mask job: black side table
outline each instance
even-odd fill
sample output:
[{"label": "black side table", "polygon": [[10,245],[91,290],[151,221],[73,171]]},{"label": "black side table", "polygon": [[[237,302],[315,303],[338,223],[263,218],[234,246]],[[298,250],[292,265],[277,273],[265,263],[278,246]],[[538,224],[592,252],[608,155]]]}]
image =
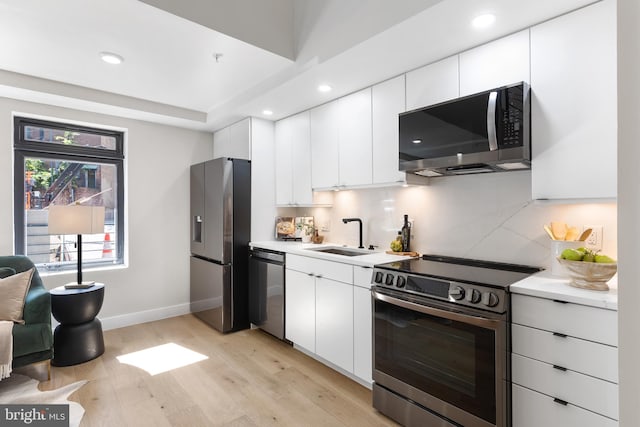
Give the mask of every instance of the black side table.
[{"label": "black side table", "polygon": [[56,366],[69,366],[89,361],[98,357],[104,353],[104,342],[101,323],[96,317],[102,306],[104,295],[104,284],[95,283],[92,287],[83,289],[67,289],[63,286],[55,288],[50,291],[53,317],[60,323],[54,331],[54,356],[50,364]]}]

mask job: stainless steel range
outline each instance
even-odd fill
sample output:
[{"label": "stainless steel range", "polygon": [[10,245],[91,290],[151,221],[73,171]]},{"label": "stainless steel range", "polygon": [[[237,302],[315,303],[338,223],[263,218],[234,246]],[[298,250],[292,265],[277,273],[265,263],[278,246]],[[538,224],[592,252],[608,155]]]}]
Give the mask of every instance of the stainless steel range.
[{"label": "stainless steel range", "polygon": [[503,427],[511,425],[510,370],[510,304],[508,286],[542,269],[533,267],[432,255],[426,255],[421,258],[376,265],[373,274],[373,337],[374,341],[373,406],[381,412],[406,426],[426,426]]}]

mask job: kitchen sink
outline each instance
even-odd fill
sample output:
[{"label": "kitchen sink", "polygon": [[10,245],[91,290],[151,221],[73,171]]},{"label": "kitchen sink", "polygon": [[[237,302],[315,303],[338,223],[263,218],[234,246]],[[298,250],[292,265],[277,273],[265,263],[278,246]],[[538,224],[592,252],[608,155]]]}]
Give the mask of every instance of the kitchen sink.
[{"label": "kitchen sink", "polygon": [[362,250],[345,248],[339,247],[323,247],[321,248],[310,248],[306,250],[308,250],[345,256],[358,256],[373,253],[373,251]]}]

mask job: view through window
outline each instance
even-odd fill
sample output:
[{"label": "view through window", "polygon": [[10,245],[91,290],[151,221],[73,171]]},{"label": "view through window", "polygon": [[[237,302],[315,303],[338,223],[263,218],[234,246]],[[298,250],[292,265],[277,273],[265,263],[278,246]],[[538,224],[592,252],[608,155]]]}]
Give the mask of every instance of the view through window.
[{"label": "view through window", "polygon": [[123,263],[124,234],[123,229],[124,214],[123,175],[123,133],[114,131],[15,117],[15,180],[15,219],[16,253],[27,255],[38,267],[48,270],[76,269],[77,263],[76,235],[48,235],[48,210],[50,206],[76,204],[105,207],[105,225],[103,233],[82,236],[83,241],[82,250],[83,266]]}]

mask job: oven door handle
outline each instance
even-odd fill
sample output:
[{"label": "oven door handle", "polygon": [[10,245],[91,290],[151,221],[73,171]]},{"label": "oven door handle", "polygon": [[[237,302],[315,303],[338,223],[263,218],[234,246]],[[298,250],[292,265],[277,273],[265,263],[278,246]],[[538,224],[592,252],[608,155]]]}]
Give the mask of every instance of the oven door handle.
[{"label": "oven door handle", "polygon": [[494,330],[498,329],[503,321],[498,319],[490,319],[467,314],[463,314],[455,312],[427,306],[407,301],[386,295],[373,290],[372,289],[372,294],[375,299],[397,306],[422,313],[464,323]]}]

